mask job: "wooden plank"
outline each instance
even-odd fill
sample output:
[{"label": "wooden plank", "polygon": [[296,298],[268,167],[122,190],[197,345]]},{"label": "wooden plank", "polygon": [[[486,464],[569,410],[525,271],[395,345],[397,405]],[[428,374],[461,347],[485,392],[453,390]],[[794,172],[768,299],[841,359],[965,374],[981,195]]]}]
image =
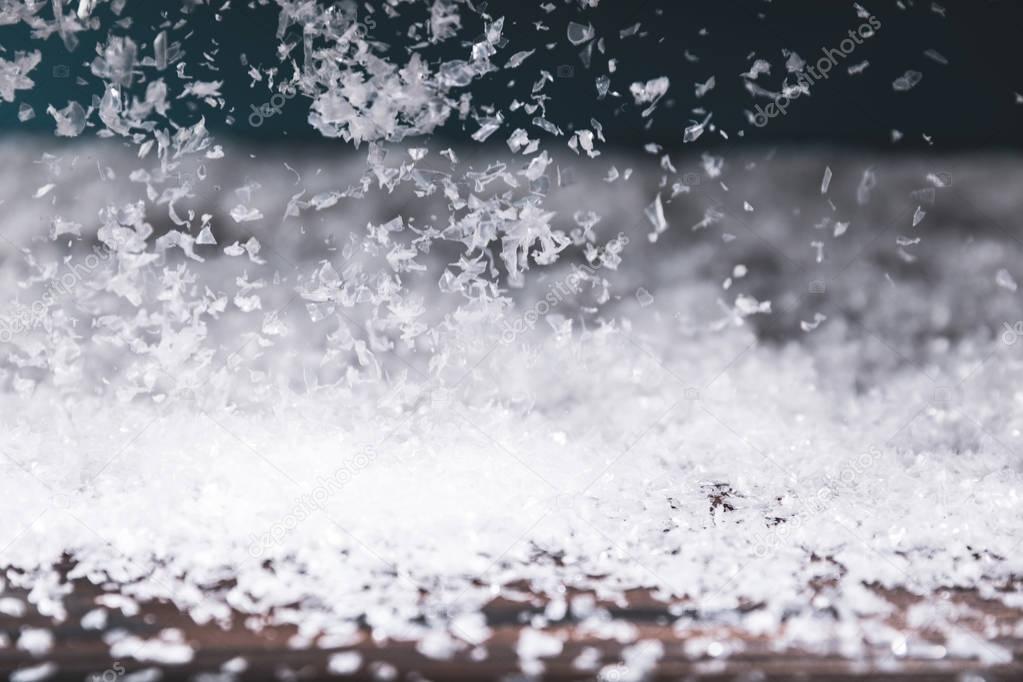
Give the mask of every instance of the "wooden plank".
[{"label": "wooden plank", "polygon": [[[248,662],[248,669],[239,679],[268,679],[290,671],[306,679],[325,678],[328,655],[341,651],[358,651],[364,663],[354,679],[373,679],[373,672],[393,668],[398,679],[473,680],[493,679],[520,672],[515,647],[523,624],[542,610],[546,600],[533,594],[524,601],[497,598],[484,611],[494,634],[482,645],[487,655],[476,661],[468,648],[449,661],[432,660],[417,652],[412,642],[373,642],[366,630],[356,645],[339,649],[293,648],[288,644],[297,630],[291,626],[269,625],[256,632],[244,627],[245,614],[234,613],[228,628],[215,624],[199,625],[168,602],[142,603],[140,612],[130,618],[112,609],[104,632],[85,630],[79,625],[83,615],[95,607],[98,595],[117,593],[113,586],[101,587],[78,579],[65,599],[68,618],[57,625],[31,608],[23,617],[0,616],[0,630],[12,644],[0,649],[0,674],[51,660],[58,666],[58,679],[83,679],[94,674],[110,682],[121,673],[154,667],[153,663],[113,659],[102,633],[118,628],[142,638],[153,638],[164,628],[178,628],[195,651],[194,659],[183,665],[161,666],[164,680],[192,679],[198,673],[216,673],[225,662],[240,655]],[[983,672],[985,680],[1023,680],[1023,642],[1015,633],[1023,613],[969,591],[949,590],[934,594],[933,599],[966,605],[976,616],[967,624],[980,636],[1013,651],[1013,662],[991,668],[970,660],[896,659],[886,651],[874,651],[865,660],[855,661],[793,649],[780,650],[774,638],[745,636],[716,624],[695,625],[677,633],[667,606],[642,590],[627,593],[624,603],[602,603],[614,617],[636,626],[640,638],[662,641],[666,653],[656,668],[657,679],[722,679],[779,680],[802,676],[824,680],[880,679],[885,680],[960,680],[963,672]],[[602,665],[618,663],[623,645],[584,633],[570,617],[544,629],[566,639],[562,655],[544,660],[546,680],[594,679],[594,672],[576,668],[572,663],[587,646],[599,650]],[[38,658],[14,647],[21,629],[28,627],[52,628],[56,643],[50,652]],[[726,659],[688,657],[685,646],[696,637],[736,642],[742,647]],[[936,636],[908,631],[905,611],[920,599],[899,590],[875,590],[897,607],[889,623],[910,635],[940,641]],[[10,589],[3,595],[26,599],[26,591]]]}]

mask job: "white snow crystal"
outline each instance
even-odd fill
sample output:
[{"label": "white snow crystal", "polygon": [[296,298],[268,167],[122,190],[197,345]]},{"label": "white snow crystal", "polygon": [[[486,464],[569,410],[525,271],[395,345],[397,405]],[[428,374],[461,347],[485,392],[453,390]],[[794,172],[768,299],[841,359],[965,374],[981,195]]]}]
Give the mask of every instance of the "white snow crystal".
[{"label": "white snow crystal", "polygon": [[257,208],[244,206],[246,205],[239,204],[233,208],[230,212],[231,217],[238,223],[248,222],[262,219],[263,215]]},{"label": "white snow crystal", "polygon": [[0,56],[0,100],[7,102],[14,102],[16,90],[27,90],[34,87],[34,82],[27,75],[41,62],[41,54],[37,49],[28,53],[16,52],[13,60],[8,60]]},{"label": "white snow crystal", "polygon": [[330,674],[337,675],[349,675],[357,672],[362,663],[362,656],[356,651],[332,654],[328,660],[327,669]]},{"label": "white snow crystal", "polygon": [[637,105],[656,103],[667,91],[670,83],[668,78],[662,76],[646,82],[635,82],[630,85],[630,91]]},{"label": "white snow crystal", "polygon": [[898,92],[904,92],[912,89],[922,80],[923,74],[918,71],[912,70],[907,70],[903,75],[895,79],[892,85],[893,89]]},{"label": "white snow crystal", "polygon": [[1001,267],[996,274],[996,283],[1003,288],[1015,292],[1018,288],[1017,283],[1007,269]]}]

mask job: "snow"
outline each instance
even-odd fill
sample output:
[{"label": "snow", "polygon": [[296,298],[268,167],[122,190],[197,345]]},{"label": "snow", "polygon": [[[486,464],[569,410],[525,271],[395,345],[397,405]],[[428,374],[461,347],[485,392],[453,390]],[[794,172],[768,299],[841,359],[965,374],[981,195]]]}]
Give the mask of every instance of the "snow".
[{"label": "snow", "polygon": [[[1021,532],[1018,463],[1005,444],[1018,442],[1021,423],[999,406],[1016,403],[1020,360],[997,339],[971,341],[949,349],[924,376],[910,365],[872,380],[868,394],[858,395],[860,378],[845,358],[893,352],[822,325],[820,346],[777,348],[759,344],[747,326],[688,334],[682,345],[676,320],[640,318],[628,325],[548,338],[541,328],[501,345],[496,329],[462,340],[436,380],[410,372],[394,385],[322,386],[308,394],[281,387],[246,410],[212,401],[234,390],[216,377],[190,397],[124,403],[112,411],[109,398],[58,393],[44,386],[3,399],[6,492],[0,512],[13,521],[2,539],[9,564],[42,573],[66,551],[77,557],[76,575],[107,575],[137,599],[168,598],[187,611],[217,613],[216,604],[328,628],[366,612],[377,637],[421,638],[424,653],[445,657],[457,643],[411,622],[417,614],[442,607],[450,617],[472,614],[492,597],[490,587],[526,578],[539,590],[550,584],[605,591],[644,586],[711,616],[742,601],[760,602],[773,623],[802,600],[809,578],[835,581],[828,594],[840,614],[863,608],[862,584],[907,587],[917,593],[953,586],[989,589],[1022,569],[1014,549]],[[131,642],[148,661],[188,660],[181,644]],[[810,631],[788,630],[794,642],[827,648],[817,622]],[[238,582],[225,596],[204,593],[228,570]],[[550,642],[529,637],[519,647],[540,661]],[[652,310],[692,293],[660,287]],[[173,379],[151,368],[153,385],[174,396]],[[420,588],[439,583],[451,588],[420,602]],[[744,313],[760,311],[763,303],[741,298]],[[281,350],[292,354],[302,346],[294,336]],[[277,353],[268,345],[245,365]],[[474,586],[467,576],[484,576],[486,585]],[[878,613],[875,637],[885,637]],[[872,620],[856,616],[861,630]],[[560,556],[557,564],[536,557]]]},{"label": "snow", "polygon": [[[642,679],[664,654],[664,646],[596,604],[640,588],[675,608],[677,631],[699,620],[824,654],[863,658],[871,651],[1005,661],[1008,651],[967,631],[961,610],[924,601],[909,612],[912,625],[944,635],[940,647],[893,629],[880,588],[922,595],[960,587],[1012,604],[1019,592],[1002,589],[1023,571],[1020,466],[1019,247],[987,234],[964,242],[939,228],[948,169],[924,160],[891,170],[837,155],[778,161],[763,156],[644,159],[600,149],[602,122],[563,128],[547,118],[544,89],[555,79],[540,64],[525,118],[471,99],[473,83],[504,68],[533,68],[532,51],[513,51],[502,18],[483,14],[456,58],[438,63],[413,52],[399,58],[366,35],[351,3],[323,12],[314,3],[279,0],[281,53],[300,52],[304,63],[252,77],[301,94],[311,128],[351,144],[352,156],[252,159],[238,143],[215,144],[202,116],[167,124],[168,101],[188,96],[199,110],[224,108],[219,79],[170,85],[157,75],[179,60],[179,47],[164,30],[149,49],[117,35],[101,41],[88,70],[103,86],[90,103],[47,107],[59,138],[87,138],[40,154],[36,146],[5,141],[3,244],[0,380],[0,553],[11,587],[26,587],[32,607],[59,623],[68,587],[55,567],[70,556],[70,578],[118,585],[80,623],[103,632],[111,656],[167,666],[191,661],[196,652],[179,629],[140,637],[107,626],[111,611],[132,618],[148,600],[166,600],[199,622],[226,622],[234,611],[300,627],[290,646],[305,647],[318,635],[348,647],[364,623],[375,641],[413,641],[420,654],[442,661],[475,648],[492,634],[481,608],[521,584],[549,601],[514,644],[523,672],[536,675],[564,649],[564,638],[544,628],[573,614],[582,633],[625,644],[621,662],[604,668],[590,651],[574,663],[606,680]],[[452,4],[418,5],[424,41],[463,38],[463,17]],[[11,103],[41,58],[36,51],[0,58],[0,98]],[[649,116],[670,88],[666,75],[628,86],[637,121]],[[716,660],[741,651],[741,637],[687,639],[686,654]],[[99,24],[85,0],[75,15],[57,16],[51,28],[67,41]],[[434,153],[429,135],[453,118],[471,122],[464,145]],[[37,658],[52,652],[49,629],[24,628],[15,647]],[[875,240],[880,217],[911,218],[912,237]],[[602,45],[591,23],[572,22],[561,33],[571,45]],[[680,127],[684,144],[716,129],[707,110]],[[1012,166],[963,191],[1013,187],[1021,172]],[[357,672],[363,657],[348,651],[329,658],[333,674]],[[58,670],[45,662],[13,673],[12,679],[44,679]],[[771,64],[758,58],[743,77],[750,92]],[[472,148],[508,123],[500,152]],[[892,87],[906,93],[923,77],[909,70]],[[599,96],[617,96],[607,75],[596,78]],[[18,616],[25,604],[4,597],[0,611]],[[382,680],[399,674],[387,664],[371,663]],[[302,28],[302,45],[283,39],[292,25]],[[699,98],[715,87],[713,75],[693,90]],[[831,179],[860,177],[852,193]]]}]

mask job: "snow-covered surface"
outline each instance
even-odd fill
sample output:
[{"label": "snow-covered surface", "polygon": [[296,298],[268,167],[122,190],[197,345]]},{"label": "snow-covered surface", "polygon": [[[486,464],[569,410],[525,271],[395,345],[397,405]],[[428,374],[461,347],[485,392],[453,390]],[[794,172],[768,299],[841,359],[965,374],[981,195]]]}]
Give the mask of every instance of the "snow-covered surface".
[{"label": "snow-covered surface", "polygon": [[[219,246],[195,246],[206,262],[188,264],[200,291],[225,292],[225,310],[197,332],[185,285],[180,300],[167,295],[184,275],[139,275],[140,306],[101,298],[112,277],[110,253],[69,287],[40,325],[15,336],[6,349],[3,406],[3,562],[27,572],[16,582],[38,585],[33,596],[59,617],[61,587],[41,577],[66,554],[77,563],[72,575],[116,580],[126,595],[171,599],[199,621],[228,617],[230,608],[299,624],[305,633],[346,629],[363,616],[379,637],[422,638],[421,650],[440,656],[488,635],[478,608],[520,580],[558,600],[565,585],[610,594],[639,586],[687,602],[702,618],[809,647],[854,656],[869,644],[913,655],[870,586],[903,587],[920,594],[961,585],[1015,605],[1019,595],[1002,591],[1020,571],[1020,352],[1013,321],[1017,293],[1003,284],[1018,262],[1019,246],[1001,234],[979,230],[976,238],[936,226],[932,241],[944,243],[895,278],[883,238],[833,246],[835,261],[859,260],[804,303],[757,327],[739,312],[764,306],[719,307],[715,299],[803,291],[812,265],[763,274],[773,250],[748,233],[726,243],[716,234],[648,246],[646,221],[623,228],[624,263],[599,314],[591,312],[593,284],[559,262],[514,292],[515,304],[499,313],[478,302],[455,308],[447,295],[420,287],[431,346],[377,347],[356,376],[341,371],[358,353],[327,352],[341,330],[364,334],[365,309],[335,307],[307,282],[324,282],[323,252],[305,246],[315,229],[353,235],[362,230],[340,211],[296,239],[284,236],[254,257],[218,254]],[[799,192],[799,178],[775,183],[775,206],[813,206],[817,182]],[[13,227],[55,208],[32,197],[28,188],[9,203]],[[642,212],[648,176],[636,176],[632,207],[623,195],[597,212]],[[958,653],[1002,661],[1007,651],[970,635]],[[955,636],[959,616],[932,611],[916,614],[929,628]],[[764,236],[796,254],[806,231],[791,225]],[[891,187],[925,175],[918,162],[885,169]],[[773,190],[739,165],[731,193]],[[263,282],[256,310],[245,302],[239,277]],[[834,185],[862,167],[833,155]],[[850,228],[874,236],[884,225],[866,217]],[[824,165],[807,157],[785,161],[789,170]],[[225,222],[232,241],[246,242],[251,233]],[[823,605],[810,589],[821,582],[833,583]],[[27,302],[47,284],[19,290],[7,290]],[[11,249],[3,272],[24,267]],[[233,197],[210,210],[224,221]],[[227,578],[236,582],[228,592],[206,590]],[[54,200],[78,207],[79,196],[56,194]],[[817,310],[828,318],[805,332],[806,324]],[[931,215],[955,218],[938,199]],[[98,203],[103,193],[92,187],[81,196]],[[733,274],[727,291],[715,272]],[[259,195],[272,206],[269,181]]]},{"label": "snow-covered surface", "polygon": [[[302,51],[304,64],[279,73],[273,92],[302,95],[313,129],[362,147],[350,156],[215,142],[200,119],[166,127],[167,69],[181,55],[161,32],[142,58],[130,38],[111,36],[89,67],[105,88],[87,109],[76,103],[49,111],[62,138],[101,126],[105,140],[3,142],[0,291],[7,307],[0,315],[0,563],[9,568],[0,586],[30,587],[36,609],[60,622],[65,587],[54,566],[69,557],[74,578],[116,583],[127,598],[170,600],[200,623],[253,613],[343,645],[364,621],[378,640],[414,638],[421,653],[440,659],[488,638],[481,607],[516,583],[552,599],[546,618],[564,616],[566,587],[613,595],[638,587],[684,605],[677,627],[697,618],[817,651],[857,658],[872,650],[1005,661],[1009,651],[960,627],[963,614],[924,602],[912,611],[913,628],[943,634],[944,648],[905,639],[873,588],[902,588],[921,595],[958,586],[1019,606],[1021,370],[1020,254],[1012,190],[1023,170],[1006,159],[877,161],[836,153],[667,154],[655,146],[629,154],[603,150],[600,122],[566,136],[541,114],[549,73],[534,85],[530,129],[512,129],[483,105],[465,144],[505,134],[508,149],[434,148],[424,136],[471,107],[467,87],[484,75],[530,62],[504,44],[502,19],[485,15],[465,60],[390,64],[349,11],[281,0],[281,55]],[[170,665],[190,660],[192,648],[177,629],[145,641],[114,629],[105,635],[113,656]],[[516,648],[524,671],[535,672],[563,646],[552,634],[526,628]],[[437,1],[419,26],[428,41],[452,40],[461,26],[455,6]],[[0,97],[30,88],[36,55],[0,59]],[[655,78],[618,87],[649,117],[673,84]],[[76,13],[47,24],[67,41],[99,24],[84,0]],[[177,84],[183,96],[221,107],[217,81]],[[25,630],[14,646],[44,658],[52,643],[47,631]],[[638,642],[625,662],[642,671],[662,653],[658,642]],[[606,614],[572,603],[585,628],[607,633]],[[565,36],[574,45],[593,44],[592,27],[574,23]],[[709,117],[684,129],[687,143],[714,129]],[[340,673],[361,663],[344,654],[330,663]],[[102,608],[135,609],[130,599],[110,597]],[[13,20],[37,21],[28,8],[9,8]],[[600,97],[618,94],[598,77]],[[735,646],[712,642],[711,657]],[[125,94],[145,81],[144,99]],[[106,629],[98,610],[87,627]],[[23,680],[53,672],[25,668]]]}]

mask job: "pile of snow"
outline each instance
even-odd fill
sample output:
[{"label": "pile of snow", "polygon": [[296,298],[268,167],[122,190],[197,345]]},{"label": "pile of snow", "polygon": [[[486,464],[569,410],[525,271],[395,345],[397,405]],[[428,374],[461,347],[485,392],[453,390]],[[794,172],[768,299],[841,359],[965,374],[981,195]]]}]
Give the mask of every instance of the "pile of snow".
[{"label": "pile of snow", "polygon": [[[35,608],[61,622],[66,590],[54,566],[70,556],[73,578],[116,583],[122,595],[99,606],[131,611],[135,600],[168,599],[199,622],[226,621],[234,611],[300,627],[293,646],[347,646],[364,622],[378,639],[415,640],[421,653],[441,659],[487,640],[482,605],[524,583],[551,602],[516,646],[524,671],[538,672],[563,643],[541,627],[573,613],[585,630],[632,643],[622,658],[631,672],[647,670],[664,651],[583,598],[565,602],[566,588],[613,596],[641,587],[672,603],[679,630],[696,620],[826,653],[916,655],[924,645],[895,629],[873,587],[899,587],[921,595],[960,586],[1018,606],[1019,593],[1003,589],[1020,573],[1019,388],[1018,247],[987,233],[968,243],[943,230],[940,197],[952,182],[939,168],[885,174],[854,160],[806,158],[782,193],[770,159],[680,158],[646,144],[651,158],[602,154],[603,125],[595,119],[568,135],[545,114],[553,77],[530,51],[514,51],[504,19],[456,2],[388,4],[384,15],[410,20],[404,34],[425,48],[448,42],[464,54],[450,61],[394,57],[355,4],[278,0],[277,66],[249,71],[270,98],[301,95],[313,129],[352,144],[359,158],[252,161],[246,149],[216,142],[200,113],[179,122],[166,118],[172,101],[184,98],[198,110],[225,108],[220,80],[178,77],[187,66],[176,36],[189,25],[168,23],[144,45],[112,29],[88,65],[97,96],[49,110],[57,136],[115,138],[46,152],[15,144],[5,176],[0,317],[0,494],[2,586],[30,587]],[[0,18],[59,35],[69,49],[126,5],[82,0],[76,11],[3,2]],[[943,654],[1004,661],[1009,653],[964,631],[960,615],[922,606],[912,612],[915,628],[945,634]],[[611,56],[595,79],[597,96],[622,98],[642,124],[670,89],[667,76],[621,83]],[[110,629],[111,655],[173,665],[194,654],[178,630],[142,641]],[[478,79],[536,67],[528,95],[504,111],[471,95]],[[0,57],[0,96],[6,103],[31,86],[38,51]],[[425,137],[452,120],[468,122],[466,144],[504,135],[508,153],[436,147]],[[588,69],[607,47],[589,23],[571,22],[561,31]],[[15,646],[45,658],[53,637],[26,630]],[[682,142],[719,130],[702,108],[699,123],[679,123]],[[690,643],[694,657],[737,651],[737,642]],[[772,94],[751,82],[771,68],[759,58],[746,76],[752,95]],[[358,668],[360,659],[341,653],[329,665],[339,674]],[[86,626],[106,630],[105,611],[93,611]],[[877,213],[898,205],[890,234]],[[44,665],[22,671],[22,680],[54,673]],[[217,71],[206,53],[195,73]],[[803,67],[793,54],[787,79]]]}]

